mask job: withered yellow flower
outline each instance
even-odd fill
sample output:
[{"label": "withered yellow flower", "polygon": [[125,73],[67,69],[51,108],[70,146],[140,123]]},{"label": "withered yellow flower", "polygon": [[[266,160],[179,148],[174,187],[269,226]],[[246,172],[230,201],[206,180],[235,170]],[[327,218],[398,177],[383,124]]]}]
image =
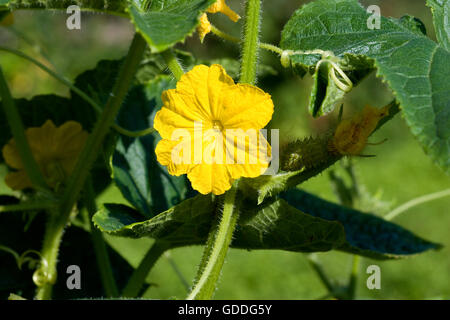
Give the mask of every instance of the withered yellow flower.
[{"label": "withered yellow flower", "polygon": [[217,0],[215,3],[208,8],[207,12],[212,13],[217,13],[219,12],[225,14],[228,18],[234,22],[237,22],[240,18],[240,16],[235,12],[229,8],[225,2],[225,0]]},{"label": "withered yellow flower", "polygon": [[336,130],[329,146],[332,152],[336,152],[342,155],[359,155],[362,151],[367,143],[367,139],[377,126],[378,123],[381,119],[389,114],[389,105],[381,109],[369,106],[366,106],[362,111],[351,118],[341,121],[336,129]]},{"label": "withered yellow flower", "polygon": [[200,18],[200,23],[197,29],[197,31],[199,35],[200,40],[202,43],[206,35],[210,32],[211,32],[211,25],[207,17],[207,15],[205,12]]},{"label": "withered yellow flower", "polygon": [[213,193],[217,195],[222,194],[231,187],[232,181],[241,177],[256,177],[262,174],[269,165],[270,147],[260,131],[271,119],[274,107],[270,95],[258,88],[248,84],[235,84],[232,78],[227,75],[223,67],[219,65],[206,66],[198,65],[180,78],[175,89],[166,90],[162,95],[164,106],[155,116],[154,127],[162,137],[156,148],[157,159],[163,165],[167,167],[170,174],[175,175],[187,174],[193,188],[203,194]]},{"label": "withered yellow flower", "polygon": [[[32,127],[27,129],[25,133],[32,153],[48,185],[53,188],[58,187],[72,172],[76,163],[78,156],[85,144],[88,134],[78,122],[72,121],[66,122],[57,128],[51,120],[47,120],[41,127]],[[15,190],[21,190],[32,187],[31,182],[25,170],[17,148],[15,140],[11,139],[2,149],[2,153],[6,163],[12,168],[17,170],[8,174],[5,178],[5,183],[11,188]]]},{"label": "withered yellow flower", "polygon": [[[219,12],[225,14],[228,18],[234,22],[237,22],[241,17],[229,7],[225,2],[225,0],[217,0],[214,4],[209,7],[206,12],[213,13],[217,13]],[[201,43],[205,37],[211,30],[211,25],[209,21],[206,13],[204,13],[200,18],[200,23],[197,29]]]}]

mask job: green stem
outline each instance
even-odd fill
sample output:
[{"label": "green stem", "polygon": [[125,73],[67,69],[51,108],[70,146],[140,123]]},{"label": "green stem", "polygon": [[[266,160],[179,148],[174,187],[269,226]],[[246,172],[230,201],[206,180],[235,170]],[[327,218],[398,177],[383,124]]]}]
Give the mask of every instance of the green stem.
[{"label": "green stem", "polygon": [[59,212],[50,215],[50,219],[45,234],[43,247],[41,252],[42,260],[41,266],[35,274],[39,284],[36,296],[37,299],[50,299],[53,285],[56,280],[56,266],[59,246],[63,233],[65,227],[69,220],[73,208],[85,183],[93,163],[97,157],[104,139],[114,121],[118,111],[127,93],[131,82],[134,76],[145,49],[146,45],[145,41],[140,35],[136,33],[129,50],[128,54],[122,67],[110,97],[92,133],[89,137],[72,174],[69,179],[67,187],[64,193],[59,208]]},{"label": "green stem", "polygon": [[235,205],[237,189],[235,185],[225,194],[224,206],[222,216],[218,226],[214,225],[210,233],[210,240],[206,245],[202,263],[200,264],[198,280],[187,298],[189,300],[207,300],[211,299],[216,288],[216,284],[220,275],[229,246],[232,240],[232,236],[239,216],[239,211]]},{"label": "green stem", "polygon": [[258,54],[259,32],[260,18],[261,4],[261,0],[247,0],[246,7],[246,13],[244,31],[244,39],[242,52],[241,73],[240,82],[245,83],[254,84],[256,81],[256,69]]},{"label": "green stem", "polygon": [[260,48],[276,53],[280,55],[283,53],[283,49],[280,48],[274,45],[266,43],[260,43],[259,46]]},{"label": "green stem", "polygon": [[169,251],[165,253],[165,256],[172,268],[185,288],[188,293],[190,289],[190,286],[188,282],[175,262],[171,257],[170,252],[171,251]]},{"label": "green stem", "polygon": [[185,73],[182,67],[179,63],[172,51],[173,50],[169,49],[161,53],[161,55],[165,61],[169,69],[177,80],[180,80],[181,76]]},{"label": "green stem", "polygon": [[356,299],[355,298],[357,281],[358,279],[358,275],[360,267],[360,263],[361,259],[359,255],[353,255],[352,271],[348,282],[347,291],[347,299],[352,300]]},{"label": "green stem", "polygon": [[59,223],[65,225],[68,220],[70,213],[78,198],[80,192],[85,182],[90,170],[100,151],[104,140],[111,127],[128,91],[146,47],[146,42],[137,32],[134,37],[127,56],[122,66],[111,94],[93,131],[89,136],[88,140],[77,161],[75,168],[68,181],[67,187],[63,195],[60,208]]},{"label": "green stem", "polygon": [[[94,108],[96,112],[101,113],[102,109],[100,105],[91,98],[90,96],[74,85],[67,79],[63,76],[52,70],[40,62],[33,58],[20,51],[10,48],[0,46],[0,51],[4,51],[13,54],[29,61],[34,64],[41,69],[46,72],[55,79],[68,87]],[[113,123],[112,126],[118,133],[131,137],[139,137],[147,135],[152,133],[156,130],[154,128],[150,128],[139,131],[130,131],[125,129],[121,127],[115,123]]]},{"label": "green stem", "polygon": [[42,200],[40,201],[35,201],[25,202],[17,204],[11,205],[4,205],[0,206],[0,212],[15,212],[19,211],[38,210],[44,210],[58,207],[58,203],[55,201],[50,200],[46,201]]},{"label": "green stem", "polygon": [[133,273],[128,282],[122,293],[122,297],[133,298],[138,296],[141,290],[146,278],[150,271],[157,261],[166,250],[169,249],[169,245],[165,242],[156,241],[149,250],[146,254],[141,262],[138,267]]},{"label": "green stem", "polygon": [[307,255],[307,259],[310,265],[316,273],[323,284],[326,288],[328,292],[334,296],[335,289],[333,285],[326,274],[325,273],[322,267],[317,261],[314,255],[310,254],[312,255]]},{"label": "green stem", "polygon": [[56,281],[57,275],[56,269],[58,253],[64,230],[64,226],[57,223],[56,212],[52,211],[49,215],[49,220],[45,232],[43,246],[41,252],[41,263],[39,268],[32,277],[38,287],[36,293],[36,300],[51,300],[52,288]]},{"label": "green stem", "polygon": [[434,200],[448,196],[450,196],[450,189],[447,189],[442,191],[430,194],[425,195],[411,200],[398,207],[389,213],[383,218],[386,220],[391,220],[393,219],[402,213],[406,211],[415,206]]},{"label": "green stem", "polygon": [[241,41],[239,38],[235,37],[224,32],[219,29],[213,25],[211,23],[211,32],[217,36],[225,40],[235,43],[240,43]]},{"label": "green stem", "polygon": [[[225,40],[235,43],[240,43],[241,41],[240,39],[231,35],[230,35],[211,24],[211,32],[217,36]],[[259,41],[258,46],[259,48],[267,50],[275,53],[280,55],[283,53],[283,49],[280,48],[272,44],[260,42]]]},{"label": "green stem", "polygon": [[97,211],[97,206],[95,201],[95,197],[92,182],[93,181],[89,178],[86,184],[85,197],[85,205],[90,217],[90,226],[91,238],[93,243],[94,249],[102,283],[105,291],[105,293],[108,298],[115,297],[119,297],[119,292],[114,278],[112,269],[108,253],[106,244],[104,240],[102,232],[97,228],[96,228],[92,222],[92,217]]},{"label": "green stem", "polygon": [[0,95],[2,98],[2,103],[6,117],[8,122],[22,162],[26,172],[30,180],[35,188],[41,190],[46,191],[48,190],[47,185],[38,165],[35,160],[27,140],[23,124],[8,87],[1,68],[0,66]]}]

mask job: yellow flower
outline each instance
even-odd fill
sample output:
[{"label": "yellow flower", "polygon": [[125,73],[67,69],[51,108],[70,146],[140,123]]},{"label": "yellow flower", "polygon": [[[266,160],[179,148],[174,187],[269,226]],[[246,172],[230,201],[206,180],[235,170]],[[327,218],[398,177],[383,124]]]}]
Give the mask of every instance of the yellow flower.
[{"label": "yellow flower", "polygon": [[[32,153],[48,185],[53,188],[58,187],[70,175],[74,168],[79,154],[84,146],[88,135],[86,131],[83,131],[81,126],[78,122],[72,121],[66,122],[57,128],[51,120],[47,120],[41,127],[32,127],[27,129],[25,133]],[[14,139],[12,139],[3,147],[2,151],[5,162],[12,168],[18,170],[8,174],[5,178],[5,183],[11,188],[15,190],[21,190],[32,186],[31,182],[25,171]]]},{"label": "yellow flower", "polygon": [[369,106],[366,106],[362,111],[351,118],[340,122],[334,134],[329,147],[332,152],[336,152],[342,155],[359,155],[364,148],[370,135],[375,129],[378,123],[381,119],[389,114],[389,106],[380,109]]},{"label": "yellow flower", "polygon": [[219,12],[225,14],[228,18],[234,22],[237,22],[240,18],[240,16],[235,12],[229,8],[225,2],[225,0],[217,0],[215,3],[208,8],[207,12],[211,13],[215,13]]},{"label": "yellow flower", "polygon": [[262,174],[268,166],[270,154],[270,147],[260,131],[271,119],[274,107],[270,95],[258,88],[248,84],[235,84],[232,78],[228,76],[222,66],[218,65],[207,66],[200,64],[181,77],[175,88],[163,92],[162,97],[164,104],[161,110],[155,115],[154,126],[162,137],[156,148],[157,159],[163,165],[167,166],[170,174],[175,175],[187,174],[193,188],[203,194],[212,193],[217,195],[222,194],[231,187],[233,180],[242,177],[256,177]]},{"label": "yellow flower", "polygon": [[210,32],[211,32],[211,25],[207,17],[207,15],[205,12],[200,18],[200,23],[197,29],[197,31],[199,35],[200,40],[202,43],[206,35]]},{"label": "yellow flower", "polygon": [[[236,22],[240,19],[239,15],[228,7],[224,0],[217,0],[214,4],[209,7],[206,12],[215,13],[219,12],[225,14],[228,18],[234,22]],[[203,42],[204,38],[211,30],[211,25],[209,21],[206,13],[204,13],[200,18],[200,23],[197,29],[199,36],[201,42]]]}]

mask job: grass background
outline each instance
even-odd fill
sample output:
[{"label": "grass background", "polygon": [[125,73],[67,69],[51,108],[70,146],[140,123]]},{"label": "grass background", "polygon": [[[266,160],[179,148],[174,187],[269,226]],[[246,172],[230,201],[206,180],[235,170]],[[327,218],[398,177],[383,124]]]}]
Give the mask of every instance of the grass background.
[{"label": "grass background", "polygon": [[[71,79],[81,72],[94,67],[100,59],[121,57],[125,54],[132,36],[132,26],[125,19],[104,15],[82,13],[82,30],[70,31],[65,28],[66,13],[60,12],[23,11],[15,14],[15,24],[7,28],[0,27],[0,44],[20,49],[48,64]],[[450,298],[450,198],[444,198],[412,208],[394,221],[430,241],[442,243],[445,247],[437,252],[429,252],[400,261],[381,262],[368,259],[362,260],[356,298],[371,299],[407,299]],[[368,194],[375,195],[391,209],[415,197],[449,188],[450,178],[432,163],[412,136],[399,114],[370,139],[374,142],[389,138],[384,144],[366,148],[365,154],[376,154],[376,158],[355,158],[354,163],[359,180]],[[302,254],[277,251],[247,251],[230,249],[215,298],[221,299],[316,299],[327,292]],[[259,85],[272,95],[276,108],[270,127],[280,129],[280,142],[322,132],[335,122],[335,114],[313,121],[306,111],[311,83],[310,77],[300,79],[287,70],[281,69],[277,57],[261,51],[260,62],[275,67],[278,75],[261,78]],[[189,284],[194,275],[203,249],[199,246],[172,250],[170,256],[161,258],[146,280],[153,285],[146,292],[145,297],[161,299],[186,296],[186,290],[170,263],[174,261]],[[32,97],[33,95],[56,92],[61,95],[68,95],[68,90],[29,63],[0,51],[0,61],[15,97]],[[393,98],[389,89],[372,75],[351,92],[345,99],[345,117],[367,105],[383,106]],[[277,1],[264,1],[263,21],[261,32],[263,41],[278,44],[280,32],[289,17],[304,1],[281,0]],[[418,17],[425,23],[429,35],[434,38],[430,11],[421,0],[374,1],[362,1],[363,5],[379,4],[383,16],[399,17],[407,13]],[[193,52],[196,57],[203,59],[226,57],[239,57],[238,48],[209,35],[202,46],[195,35],[178,47]],[[352,255],[337,252],[316,254],[330,277],[340,283],[347,281],[351,268]],[[136,266],[151,244],[151,239],[133,240],[107,237],[108,241],[131,265]],[[336,201],[326,172],[304,183],[301,187],[332,201]],[[372,264],[380,265],[382,274],[381,290],[367,290],[365,268]],[[210,18],[221,29],[238,36],[241,24],[234,24],[218,14]],[[98,198],[99,202],[125,202],[116,188],[112,185]],[[11,194],[2,181],[7,169],[0,164],[0,194]],[[228,4],[243,16],[243,9],[238,0],[228,0]],[[366,211],[374,211],[372,207],[367,206]]]}]

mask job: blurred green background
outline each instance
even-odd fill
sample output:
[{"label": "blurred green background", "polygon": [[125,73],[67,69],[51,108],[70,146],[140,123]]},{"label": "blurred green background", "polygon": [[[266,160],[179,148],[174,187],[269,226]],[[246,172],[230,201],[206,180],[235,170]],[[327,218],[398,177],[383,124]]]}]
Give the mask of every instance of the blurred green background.
[{"label": "blurred green background", "polygon": [[[65,26],[66,13],[57,11],[25,11],[14,13],[15,23],[8,27],[0,27],[0,44],[22,50],[73,80],[81,71],[93,68],[100,59],[118,59],[125,54],[131,40],[133,28],[126,19],[102,14],[82,13],[81,30],[68,30]],[[395,222],[431,241],[442,243],[445,247],[437,252],[429,252],[400,261],[383,262],[367,259],[362,260],[356,298],[369,299],[450,299],[450,198],[447,197],[415,207],[396,218]],[[367,205],[365,211],[382,214],[415,197],[449,188],[450,178],[432,163],[412,136],[401,116],[398,115],[371,138],[372,143],[388,138],[384,144],[367,147],[364,154],[376,154],[375,158],[353,158],[354,165],[360,182],[369,197],[376,197],[384,204],[378,207]],[[314,299],[325,295],[326,290],[302,254],[277,251],[245,251],[233,249],[229,252],[215,298],[221,299]],[[258,85],[271,94],[276,107],[271,127],[280,129],[280,143],[299,137],[317,134],[326,130],[336,122],[335,114],[314,121],[306,111],[311,84],[310,76],[301,79],[281,67],[278,58],[271,53],[260,52],[260,63],[272,66],[278,75],[264,75]],[[193,279],[203,249],[199,247],[175,249],[157,263],[147,280],[154,285],[147,290],[145,297],[163,299],[174,297],[183,298],[187,291],[173,267],[174,262],[188,283]],[[29,63],[0,51],[0,62],[9,82],[14,97],[31,97],[37,94],[56,93],[67,96],[67,89]],[[262,41],[278,45],[282,28],[293,12],[306,1],[279,0],[275,1],[265,0],[263,6]],[[351,92],[345,99],[345,117],[369,104],[380,107],[391,101],[392,95],[382,82],[372,74]],[[375,4],[380,6],[382,15],[398,18],[405,14],[416,16],[424,22],[429,36],[435,40],[430,11],[421,0],[374,1],[361,1],[364,6]],[[210,34],[202,45],[195,34],[177,47],[192,52],[197,59],[207,59],[228,57],[239,59],[238,46],[223,41]],[[351,269],[352,255],[336,252],[316,254],[331,278],[343,284],[347,281]],[[153,241],[148,239],[135,240],[107,237],[108,241],[131,265],[136,266]],[[329,173],[325,172],[300,186],[304,189],[332,201],[337,201],[328,178]],[[369,290],[366,286],[366,267],[372,264],[380,265],[382,274],[380,290]],[[240,34],[241,22],[234,24],[221,15],[210,15],[210,20],[221,29],[236,36]],[[116,187],[111,186],[99,197],[99,203],[124,201]],[[0,165],[0,194],[12,194],[2,182],[7,169]],[[227,0],[228,5],[243,16],[242,0]]]}]

